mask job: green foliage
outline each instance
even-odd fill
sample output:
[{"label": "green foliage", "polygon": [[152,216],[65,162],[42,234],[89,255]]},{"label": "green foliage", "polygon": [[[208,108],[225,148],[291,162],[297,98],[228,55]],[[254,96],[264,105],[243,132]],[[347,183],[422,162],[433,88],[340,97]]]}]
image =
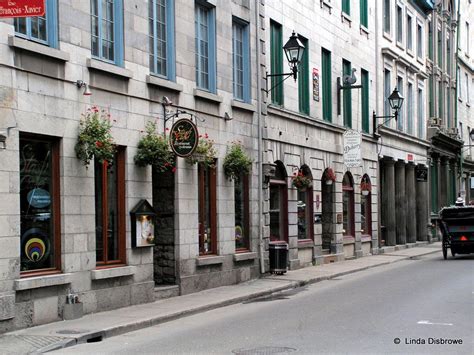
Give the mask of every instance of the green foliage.
[{"label": "green foliage", "polygon": [[210,167],[214,167],[215,163],[215,160],[217,156],[217,152],[214,146],[214,141],[208,138],[207,132],[204,136],[199,135],[199,140],[196,149],[192,155],[186,158],[186,162],[191,165],[193,164],[200,163],[206,166]]},{"label": "green foliage", "polygon": [[239,142],[233,142],[228,150],[224,160],[223,166],[226,177],[230,180],[238,180],[242,174],[249,174],[251,170],[252,165],[252,161],[246,153],[243,148],[242,144]]},{"label": "green foliage", "polygon": [[82,115],[82,119],[80,123],[78,140],[75,146],[76,157],[82,161],[86,167],[87,167],[94,158],[98,159],[100,163],[107,162],[112,165],[116,149],[114,140],[111,131],[110,115],[104,110],[100,110],[95,106],[87,109],[86,113]]},{"label": "green foliage", "polygon": [[153,166],[157,171],[164,172],[168,170],[175,172],[176,169],[174,165],[174,155],[169,147],[169,139],[164,135],[156,133],[156,123],[152,122],[148,122],[146,126],[145,135],[140,140],[138,144],[138,149],[134,159],[135,164],[141,167],[149,165]]},{"label": "green foliage", "polygon": [[293,186],[299,190],[303,190],[307,188],[312,186],[312,179],[308,176],[304,175],[304,174],[300,169],[299,171],[294,173],[292,177],[292,182]]}]

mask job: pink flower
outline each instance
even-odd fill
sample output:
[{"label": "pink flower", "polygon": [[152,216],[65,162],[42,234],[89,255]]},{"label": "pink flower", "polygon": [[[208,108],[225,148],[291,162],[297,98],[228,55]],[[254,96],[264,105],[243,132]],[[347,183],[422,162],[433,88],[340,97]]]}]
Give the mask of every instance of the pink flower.
[{"label": "pink flower", "polygon": [[205,138],[208,139],[209,137],[207,133],[205,133]]},{"label": "pink flower", "polygon": [[172,169],[172,173],[175,173],[177,169],[178,168],[174,167]]},{"label": "pink flower", "polygon": [[95,143],[96,147],[100,148],[101,147],[103,146],[103,143],[99,141],[96,141]]}]

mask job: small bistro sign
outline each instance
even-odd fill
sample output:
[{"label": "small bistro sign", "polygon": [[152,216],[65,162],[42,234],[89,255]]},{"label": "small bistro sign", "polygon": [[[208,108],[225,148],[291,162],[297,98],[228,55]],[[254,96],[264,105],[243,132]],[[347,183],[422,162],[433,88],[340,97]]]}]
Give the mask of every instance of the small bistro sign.
[{"label": "small bistro sign", "polygon": [[44,16],[45,12],[45,0],[0,0],[0,18],[23,17],[29,17]]},{"label": "small bistro sign", "polygon": [[180,119],[174,123],[171,129],[170,134],[170,145],[172,150],[177,156],[185,158],[193,154],[198,144],[198,131],[196,126],[191,120],[187,119]]}]

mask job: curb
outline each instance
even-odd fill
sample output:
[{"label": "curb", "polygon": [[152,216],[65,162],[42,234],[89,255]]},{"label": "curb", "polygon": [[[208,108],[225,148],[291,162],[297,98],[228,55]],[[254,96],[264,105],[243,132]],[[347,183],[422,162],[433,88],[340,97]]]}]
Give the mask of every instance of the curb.
[{"label": "curb", "polygon": [[[326,276],[315,277],[308,280],[301,280],[297,281],[287,280],[288,284],[282,286],[274,287],[268,290],[256,292],[250,295],[240,296],[199,307],[178,312],[164,316],[157,316],[152,318],[112,327],[101,331],[96,331],[82,334],[76,337],[69,337],[57,343],[36,350],[34,353],[42,353],[61,349],[72,346],[89,342],[97,342],[107,338],[117,336],[134,331],[150,327],[200,313],[240,303],[254,299],[271,295],[332,279],[354,273],[374,268],[399,262],[404,260],[408,260],[422,256],[440,252],[440,250],[432,250],[424,253],[406,257],[396,260],[384,262],[368,266],[359,267],[354,269],[336,273]],[[272,277],[267,277],[273,281],[278,278]],[[389,255],[388,253],[378,255]],[[268,278],[264,276],[262,279]]]}]

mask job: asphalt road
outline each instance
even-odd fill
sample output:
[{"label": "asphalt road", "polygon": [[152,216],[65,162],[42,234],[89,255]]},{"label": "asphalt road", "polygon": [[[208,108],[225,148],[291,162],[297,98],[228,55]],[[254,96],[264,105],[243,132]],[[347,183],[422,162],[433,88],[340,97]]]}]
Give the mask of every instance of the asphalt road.
[{"label": "asphalt road", "polygon": [[344,353],[382,354],[386,353],[465,354],[474,354],[474,256],[461,256],[446,261],[437,253],[414,260],[408,260],[360,272],[271,297],[214,310],[120,336],[107,339],[98,343],[83,344],[55,352],[66,354],[268,354],[284,350],[297,354]]}]

